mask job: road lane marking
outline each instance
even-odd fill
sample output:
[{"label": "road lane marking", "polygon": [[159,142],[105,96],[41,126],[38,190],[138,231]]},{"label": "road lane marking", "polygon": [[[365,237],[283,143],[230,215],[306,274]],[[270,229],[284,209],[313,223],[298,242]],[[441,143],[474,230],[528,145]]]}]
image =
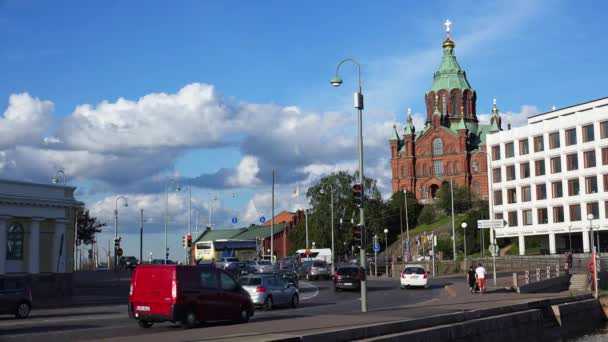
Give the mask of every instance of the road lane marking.
[{"label": "road lane marking", "polygon": [[304,281],[300,281],[300,284],[299,284],[301,288],[314,288],[314,292],[311,294],[300,294],[300,301],[304,300],[308,300],[313,298],[317,296],[319,293],[319,288],[316,286],[310,283]]}]

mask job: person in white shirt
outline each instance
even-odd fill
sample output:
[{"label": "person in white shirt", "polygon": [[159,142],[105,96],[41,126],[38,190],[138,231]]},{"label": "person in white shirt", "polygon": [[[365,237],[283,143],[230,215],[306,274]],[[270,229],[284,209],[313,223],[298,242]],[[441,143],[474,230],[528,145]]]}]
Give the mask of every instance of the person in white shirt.
[{"label": "person in white shirt", "polygon": [[475,275],[481,294],[485,293],[485,281],[486,271],[484,267],[483,268],[482,263],[479,263],[477,268],[475,270]]}]

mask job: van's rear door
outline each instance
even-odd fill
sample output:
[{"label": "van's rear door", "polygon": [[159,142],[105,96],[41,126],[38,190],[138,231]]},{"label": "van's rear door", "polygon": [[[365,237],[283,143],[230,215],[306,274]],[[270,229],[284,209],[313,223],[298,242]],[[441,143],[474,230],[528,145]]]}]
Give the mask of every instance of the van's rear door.
[{"label": "van's rear door", "polygon": [[133,291],[130,297],[130,302],[133,304],[133,313],[171,315],[171,307],[174,301],[172,294],[172,288],[175,283],[176,265],[139,265],[135,270],[132,281]]}]

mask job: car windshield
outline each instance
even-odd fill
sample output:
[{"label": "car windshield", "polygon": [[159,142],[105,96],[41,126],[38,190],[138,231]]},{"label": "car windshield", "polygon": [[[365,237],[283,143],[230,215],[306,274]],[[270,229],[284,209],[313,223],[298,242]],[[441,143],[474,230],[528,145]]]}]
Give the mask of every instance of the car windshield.
[{"label": "car windshield", "polygon": [[243,286],[256,286],[261,284],[261,278],[259,277],[244,277],[239,279],[239,283]]},{"label": "car windshield", "polygon": [[350,267],[346,268],[340,268],[337,270],[337,274],[340,275],[354,275],[358,274],[358,268]]},{"label": "car windshield", "polygon": [[425,272],[425,270],[423,268],[419,267],[407,267],[404,269],[404,273],[407,274],[424,274]]},{"label": "car windshield", "polygon": [[271,265],[270,261],[263,260],[259,260],[258,263],[260,265]]},{"label": "car windshield", "polygon": [[318,261],[314,262],[314,267],[326,267],[326,264],[323,262]]}]

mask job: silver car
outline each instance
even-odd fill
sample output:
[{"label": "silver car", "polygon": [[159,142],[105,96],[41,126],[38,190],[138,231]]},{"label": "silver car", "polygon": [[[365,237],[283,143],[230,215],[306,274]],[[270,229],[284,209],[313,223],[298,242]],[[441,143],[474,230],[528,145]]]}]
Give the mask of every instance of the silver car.
[{"label": "silver car", "polygon": [[271,310],[274,306],[278,306],[282,305],[286,306],[297,307],[299,303],[299,293],[297,288],[291,285],[285,280],[273,274],[256,274],[240,277],[239,282],[244,289],[249,293],[254,305],[262,308],[267,311]]},{"label": "silver car", "polygon": [[253,266],[257,271],[257,273],[270,273],[274,271],[274,266],[270,261],[258,260],[253,260],[255,261],[248,262],[250,266]]},{"label": "silver car", "polygon": [[216,261],[215,263],[216,267],[223,269],[224,269],[230,265],[231,263],[240,261],[235,257],[223,257]]}]

